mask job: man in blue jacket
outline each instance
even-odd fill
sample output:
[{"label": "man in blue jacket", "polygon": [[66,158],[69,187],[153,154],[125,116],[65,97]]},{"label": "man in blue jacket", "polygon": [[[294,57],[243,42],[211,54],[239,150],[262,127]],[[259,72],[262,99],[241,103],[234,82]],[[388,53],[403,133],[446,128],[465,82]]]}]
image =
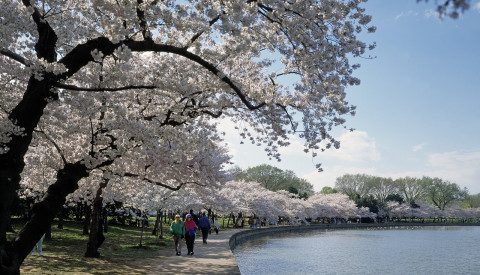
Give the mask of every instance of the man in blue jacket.
[{"label": "man in blue jacket", "polygon": [[201,229],[202,233],[203,243],[206,244],[207,244],[207,240],[210,228],[211,228],[211,225],[209,220],[205,213],[203,213],[203,214],[199,221],[199,228]]}]

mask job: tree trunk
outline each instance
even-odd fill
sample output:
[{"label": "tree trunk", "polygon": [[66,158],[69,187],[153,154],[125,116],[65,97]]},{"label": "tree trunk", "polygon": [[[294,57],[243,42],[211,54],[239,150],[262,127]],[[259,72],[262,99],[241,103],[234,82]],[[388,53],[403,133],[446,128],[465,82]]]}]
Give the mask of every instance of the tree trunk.
[{"label": "tree trunk", "polygon": [[162,213],[161,210],[157,210],[156,220],[152,231],[152,235],[158,236],[159,226],[160,222],[162,218],[161,213]]},{"label": "tree trunk", "polygon": [[89,175],[85,166],[79,162],[73,164],[66,164],[64,168],[57,173],[57,181],[49,187],[46,194],[40,203],[33,205],[31,218],[13,240],[2,247],[0,267],[0,274],[4,275],[15,274],[19,274],[19,269],[24,260],[29,254],[36,243],[43,236],[50,226],[54,218],[65,202],[66,196],[74,191],[78,188],[78,181],[83,178]]},{"label": "tree trunk", "polygon": [[19,265],[25,258],[17,259],[9,257],[17,254],[16,248],[7,243],[6,234],[10,224],[11,210],[21,178],[20,175],[25,165],[24,158],[32,139],[32,133],[43,113],[43,110],[47,104],[46,98],[51,95],[50,86],[46,81],[39,81],[31,76],[24,96],[17,106],[11,111],[8,117],[9,121],[14,121],[17,126],[24,129],[23,135],[12,135],[10,141],[4,145],[10,149],[6,153],[0,154],[0,253],[0,274],[13,274],[18,273]]},{"label": "tree trunk", "polygon": [[48,227],[46,232],[45,233],[45,240],[51,240],[52,238],[51,225],[51,223],[49,227]]},{"label": "tree trunk", "polygon": [[57,227],[59,229],[63,229],[64,222],[64,218],[65,214],[63,207],[62,210],[61,209],[58,216],[59,220]]},{"label": "tree trunk", "polygon": [[104,233],[108,233],[108,213],[106,209],[104,209],[103,214],[103,221],[104,229]]},{"label": "tree trunk", "polygon": [[102,198],[103,189],[107,186],[108,180],[104,180],[99,186],[97,190],[93,205],[93,208],[90,219],[90,228],[89,241],[87,244],[87,249],[84,257],[93,257],[97,258],[101,255],[99,254],[98,249],[105,240],[103,233],[102,221],[103,222],[102,214],[103,210],[103,196]]},{"label": "tree trunk", "polygon": [[85,219],[83,225],[83,230],[82,234],[85,235],[89,235],[89,231],[91,216],[91,212],[92,212],[91,208],[86,205],[84,207],[85,215]]},{"label": "tree trunk", "polygon": [[[141,233],[139,247],[143,247],[143,238],[144,230],[146,222],[145,217],[142,212],[141,214],[140,212],[141,217],[140,222],[141,229]],[[138,220],[140,219],[136,218],[137,221],[140,221]]]},{"label": "tree trunk", "polygon": [[[90,51],[96,48],[102,48],[102,52],[110,54],[116,47],[105,38],[97,38],[75,47],[59,61],[69,70],[62,75],[56,75],[51,72],[44,72],[43,79],[39,80],[32,75],[29,80],[27,87],[22,99],[8,115],[8,119],[24,131],[19,135],[10,135],[10,141],[4,144],[10,150],[0,155],[0,274],[19,274],[19,268],[25,258],[50,225],[54,217],[64,204],[66,196],[76,190],[80,179],[89,176],[86,167],[78,162],[65,164],[64,168],[58,171],[56,181],[48,190],[42,202],[37,205],[31,218],[13,241],[7,243],[6,234],[10,221],[12,205],[21,179],[21,174],[25,166],[24,157],[31,143],[33,132],[43,114],[44,109],[51,100],[45,100],[48,98],[59,99],[51,85],[61,79],[65,79],[73,75],[92,60]],[[32,13],[32,18],[37,30],[38,38],[35,48],[37,57],[45,60],[50,63],[57,61],[56,48],[57,37],[54,30],[50,27],[47,21],[40,17],[37,13]],[[30,6],[30,1],[23,0],[24,6]]]},{"label": "tree trunk", "polygon": [[[162,218],[160,218],[160,234],[159,238],[162,239],[163,237],[163,223]],[[164,216],[163,215],[163,212],[160,213],[161,217]]]}]

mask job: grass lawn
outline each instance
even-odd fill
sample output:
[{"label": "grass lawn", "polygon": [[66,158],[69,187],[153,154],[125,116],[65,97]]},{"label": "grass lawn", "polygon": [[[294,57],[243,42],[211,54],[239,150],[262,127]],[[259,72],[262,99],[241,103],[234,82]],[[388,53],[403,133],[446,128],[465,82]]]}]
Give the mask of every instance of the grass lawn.
[{"label": "grass lawn", "polygon": [[[145,274],[153,266],[162,264],[162,257],[174,255],[173,241],[168,229],[169,225],[164,224],[164,238],[160,239],[152,234],[152,225],[145,229],[143,236],[143,247],[139,248],[141,233],[141,228],[137,227],[117,225],[109,225],[108,233],[105,233],[106,240],[99,249],[101,258],[84,258],[88,240],[88,235],[82,235],[82,222],[66,221],[63,229],[58,229],[56,221],[52,225],[52,240],[44,240],[43,247],[44,257],[28,255],[21,267],[21,274]],[[23,222],[14,222],[14,230],[17,231],[23,226]],[[7,238],[13,238],[15,234],[9,233]]]}]

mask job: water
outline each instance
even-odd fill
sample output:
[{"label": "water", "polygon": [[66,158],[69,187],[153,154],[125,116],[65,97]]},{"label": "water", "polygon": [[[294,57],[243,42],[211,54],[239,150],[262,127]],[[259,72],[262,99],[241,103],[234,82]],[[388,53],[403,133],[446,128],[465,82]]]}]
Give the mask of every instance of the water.
[{"label": "water", "polygon": [[424,227],[388,229],[336,230],[321,230],[310,232],[277,234],[248,241],[237,247],[234,251],[234,256],[242,274],[376,274],[480,274],[480,226],[447,227]]}]

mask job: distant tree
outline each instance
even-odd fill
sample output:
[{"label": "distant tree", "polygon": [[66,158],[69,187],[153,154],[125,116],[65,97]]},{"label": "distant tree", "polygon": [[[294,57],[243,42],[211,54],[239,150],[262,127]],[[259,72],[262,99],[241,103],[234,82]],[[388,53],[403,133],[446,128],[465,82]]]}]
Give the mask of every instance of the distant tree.
[{"label": "distant tree", "polygon": [[480,192],[479,194],[473,195],[467,195],[466,198],[459,204],[464,208],[479,208],[480,206]]},{"label": "distant tree", "polygon": [[368,195],[363,197],[358,197],[355,201],[358,208],[365,207],[369,208],[371,213],[379,213],[379,211],[382,207],[379,204],[378,200],[372,195]]},{"label": "distant tree", "polygon": [[299,178],[292,170],[282,170],[276,167],[265,164],[249,168],[241,173],[237,172],[235,179],[250,182],[258,182],[264,188],[272,191],[285,190],[303,197],[307,197],[314,194],[313,185],[304,179]]},{"label": "distant tree", "polygon": [[404,177],[406,178],[400,178],[395,181],[399,189],[399,190],[404,197],[406,202],[410,203],[410,204],[420,200],[426,195],[426,188],[421,179],[409,177]]},{"label": "distant tree", "polygon": [[235,166],[227,170],[227,172],[231,177],[232,178],[236,180],[241,180],[243,177],[244,172],[239,166]]},{"label": "distant tree", "polygon": [[401,195],[397,194],[390,194],[386,197],[385,201],[390,201],[397,202],[401,204],[403,204],[405,202],[403,197]]},{"label": "distant tree", "polygon": [[421,179],[426,185],[427,194],[427,198],[433,205],[437,206],[440,210],[445,210],[445,207],[454,202],[464,200],[468,194],[468,189],[461,189],[457,184],[442,180],[438,178],[433,178],[425,177]]},{"label": "distant tree", "polygon": [[347,174],[337,178],[335,184],[335,189],[347,195],[354,200],[357,195],[361,198],[369,194],[371,190],[371,186],[368,184],[372,177],[364,174],[358,174],[354,175],[350,174]]},{"label": "distant tree", "polygon": [[381,202],[385,202],[386,201],[388,196],[392,194],[396,194],[398,192],[398,188],[394,181],[390,178],[376,177],[371,177],[368,183],[370,187],[370,191],[372,195],[374,195],[377,200]]},{"label": "distant tree", "polygon": [[260,183],[262,187],[266,188],[266,189],[274,191],[282,189],[285,185],[286,180],[281,169],[267,164],[264,164],[246,169],[241,177],[244,180],[248,182],[256,182]]},{"label": "distant tree", "polygon": [[340,192],[336,189],[328,186],[324,186],[320,192],[322,194],[330,194],[337,193]]}]

